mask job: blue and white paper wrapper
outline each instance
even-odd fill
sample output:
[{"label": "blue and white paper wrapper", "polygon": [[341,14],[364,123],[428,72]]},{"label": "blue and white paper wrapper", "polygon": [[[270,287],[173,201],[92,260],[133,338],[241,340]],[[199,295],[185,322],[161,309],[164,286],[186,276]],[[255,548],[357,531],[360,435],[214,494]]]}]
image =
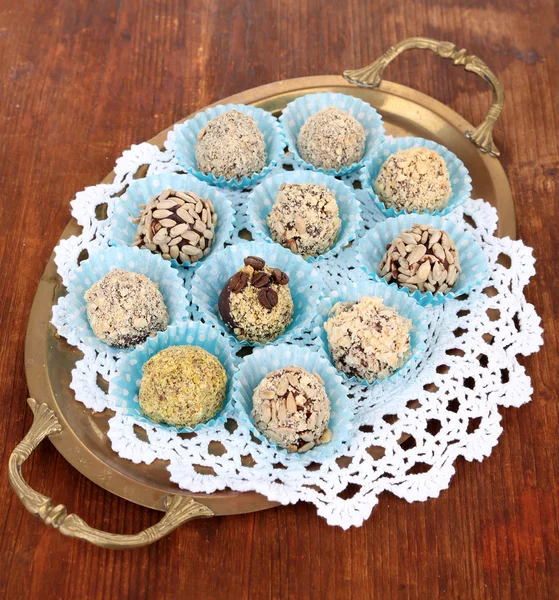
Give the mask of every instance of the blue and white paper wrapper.
[{"label": "blue and white paper wrapper", "polygon": [[[311,322],[315,315],[316,307],[322,295],[322,286],[320,277],[306,261],[278,244],[271,244],[264,242],[241,242],[215,254],[200,266],[192,281],[191,294],[193,302],[198,306],[203,315],[228,333],[234,341],[237,341],[234,335],[223,322],[218,311],[218,299],[222,289],[230,278],[244,265],[244,259],[249,256],[261,257],[271,267],[280,269],[289,275],[289,284],[294,306],[293,320],[283,333],[273,341],[288,340],[307,327],[311,327]],[[242,345],[258,346],[263,344],[238,341]]]},{"label": "blue and white paper wrapper", "polygon": [[[218,218],[215,236],[209,254],[223,248],[225,243],[232,238],[235,215],[230,201],[217,189],[189,174],[185,175],[169,173],[162,173],[133,181],[120,199],[116,201],[109,216],[109,237],[111,245],[124,246],[130,246],[133,242],[138,225],[131,221],[140,215],[141,211],[140,204],[146,204],[163,191],[170,188],[179,191],[190,191],[205,199],[211,200]],[[179,267],[189,267],[201,262],[181,264],[171,258],[170,263]]]},{"label": "blue and white paper wrapper", "polygon": [[339,215],[342,222],[341,229],[337,240],[330,250],[316,257],[309,256],[306,260],[312,262],[336,254],[356,238],[362,222],[360,204],[351,188],[344,183],[331,176],[306,170],[297,170],[290,172],[281,173],[266,179],[249,194],[247,211],[248,215],[249,229],[268,242],[273,243],[266,220],[275,202],[279,187],[284,183],[293,184],[302,184],[311,183],[325,186],[335,195],[339,210]]},{"label": "blue and white paper wrapper", "polygon": [[407,372],[422,356],[426,349],[426,340],[428,332],[428,325],[425,315],[425,309],[414,300],[397,289],[389,286],[384,283],[369,281],[352,282],[348,281],[339,285],[333,292],[320,303],[313,332],[319,339],[322,347],[334,365],[328,346],[328,341],[324,325],[328,318],[330,311],[337,302],[357,301],[366,296],[379,297],[383,299],[384,305],[393,307],[400,315],[412,320],[412,329],[410,335],[411,354],[404,365],[387,378],[369,383],[365,380],[361,380],[355,377],[349,377],[340,371],[341,376],[347,381],[355,382],[364,385],[372,385],[381,381],[394,380]]},{"label": "blue and white paper wrapper", "polygon": [[168,311],[169,325],[177,325],[188,317],[187,293],[177,271],[166,261],[159,256],[135,248],[123,247],[102,249],[82,262],[72,275],[67,287],[68,294],[60,299],[54,310],[64,310],[68,319],[68,325],[64,331],[59,331],[72,345],[80,343],[99,352],[125,353],[130,351],[113,348],[95,337],[88,321],[84,296],[85,292],[100,279],[114,269],[121,269],[142,274],[158,285]]},{"label": "blue and white paper wrapper", "polygon": [[445,162],[448,170],[452,189],[452,195],[444,209],[434,211],[428,214],[437,215],[445,215],[463,204],[470,196],[472,188],[470,175],[463,163],[458,157],[445,147],[432,141],[416,137],[401,137],[386,140],[365,162],[360,174],[360,179],[364,190],[366,190],[384,216],[392,217],[408,213],[403,210],[398,211],[393,207],[387,208],[383,202],[379,199],[374,190],[374,184],[382,166],[389,156],[401,150],[412,148],[426,147],[439,153]]},{"label": "blue and white paper wrapper", "polygon": [[[388,219],[379,223],[360,239],[357,248],[357,259],[361,267],[370,277],[404,293],[410,296],[423,306],[438,305],[467,293],[480,284],[486,279],[488,267],[487,259],[480,246],[464,231],[463,226],[443,217],[424,215],[411,214]],[[462,272],[455,286],[445,294],[439,292],[434,295],[428,291],[423,293],[417,290],[412,293],[405,287],[399,288],[395,281],[388,283],[379,274],[379,265],[386,251],[386,247],[401,231],[411,228],[415,223],[422,224],[429,224],[435,228],[445,230],[454,242],[457,248]]]},{"label": "blue and white paper wrapper", "polygon": [[[358,98],[347,94],[327,92],[303,95],[288,104],[280,117],[280,121],[284,130],[289,149],[306,168],[330,175],[341,176],[349,174],[362,166],[365,159],[370,156],[384,140],[385,132],[381,116],[371,105]],[[337,171],[333,169],[326,171],[303,160],[299,153],[297,142],[299,131],[308,118],[321,110],[330,107],[336,107],[349,113],[364,127],[366,134],[364,153],[361,160]]]},{"label": "blue and white paper wrapper", "polygon": [[[132,351],[119,358],[116,365],[117,373],[110,381],[109,394],[113,400],[116,407],[122,409],[125,414],[132,417],[137,421],[151,427],[155,426],[181,433],[197,431],[226,421],[226,413],[231,407],[231,394],[233,377],[236,371],[235,362],[229,341],[218,329],[210,325],[197,321],[187,321],[174,326],[170,326],[166,331],[158,333],[155,337],[148,338],[145,343],[138,346]],[[211,420],[197,425],[193,428],[187,427],[179,428],[163,423],[155,423],[141,412],[138,394],[144,366],[149,359],[160,351],[170,346],[180,345],[194,345],[202,348],[217,358],[225,369],[227,376],[227,393],[223,407]]]},{"label": "blue and white paper wrapper", "polygon": [[[228,104],[209,108],[174,128],[177,161],[182,168],[209,184],[236,190],[249,188],[259,181],[275,167],[283,156],[286,144],[283,131],[277,119],[270,113],[264,110],[253,106],[238,104]],[[267,163],[263,170],[241,180],[233,178],[228,180],[222,176],[218,178],[211,174],[205,174],[198,170],[195,152],[198,141],[198,135],[201,129],[211,120],[231,110],[236,110],[253,118],[264,137],[267,153]],[[164,144],[168,147],[168,141]]]},{"label": "blue and white paper wrapper", "polygon": [[[321,461],[338,454],[343,454],[344,444],[351,438],[353,427],[354,402],[348,397],[347,391],[338,372],[318,349],[286,344],[280,344],[257,349],[243,360],[233,382],[233,403],[238,415],[257,438],[276,449],[280,453],[296,460]],[[269,372],[289,366],[299,366],[312,373],[316,373],[322,378],[326,392],[331,404],[331,416],[328,427],[332,432],[332,441],[318,445],[304,453],[291,453],[269,441],[256,427],[251,414],[253,403],[253,391]]]}]

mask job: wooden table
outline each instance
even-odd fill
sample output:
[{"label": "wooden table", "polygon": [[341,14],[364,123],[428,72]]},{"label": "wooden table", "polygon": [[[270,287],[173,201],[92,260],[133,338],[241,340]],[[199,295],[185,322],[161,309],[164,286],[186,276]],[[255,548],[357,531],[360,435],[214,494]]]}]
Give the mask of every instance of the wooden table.
[{"label": "wooden table", "polygon": [[[243,0],[173,2],[120,0],[3,0],[0,10],[0,329],[3,333],[0,368],[2,386],[0,494],[3,509],[0,530],[0,589],[7,598],[162,598],[181,597],[204,598],[437,598],[557,598],[559,594],[558,379],[559,328],[553,303],[559,300],[557,269],[559,144],[558,137],[558,17],[554,0],[527,3],[516,0],[415,2]],[[110,552],[67,539],[32,517],[9,490],[6,473],[8,455],[30,426],[31,414],[24,401],[23,339],[31,301],[49,253],[69,218],[69,202],[77,191],[102,180],[124,148],[147,139],[193,110],[246,88],[290,77],[334,73],[369,63],[393,43],[416,34],[456,42],[486,60],[499,76],[506,90],[506,105],[495,134],[516,200],[519,236],[534,249],[539,274],[526,293],[544,319],[546,346],[541,353],[523,361],[533,379],[534,401],[521,408],[502,411],[504,433],[490,458],[481,463],[458,461],[452,485],[437,500],[412,504],[385,494],[364,527],[347,531],[328,527],[312,507],[304,504],[255,514],[193,522],[155,546],[131,552]],[[81,476],[47,442],[36,451],[25,470],[30,483],[98,527],[117,532],[133,532],[157,522],[161,515],[113,497]],[[475,124],[483,118],[489,101],[489,90],[476,76],[466,76],[431,54],[413,52],[392,64],[386,78],[415,87],[445,102]]]}]

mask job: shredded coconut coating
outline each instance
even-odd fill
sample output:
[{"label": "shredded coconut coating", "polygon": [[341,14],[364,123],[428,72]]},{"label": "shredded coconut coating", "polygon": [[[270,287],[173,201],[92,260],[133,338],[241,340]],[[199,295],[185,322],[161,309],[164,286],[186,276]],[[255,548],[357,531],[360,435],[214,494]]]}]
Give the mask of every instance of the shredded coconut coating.
[{"label": "shredded coconut coating", "polygon": [[330,441],[333,435],[327,427],[330,419],[330,402],[322,381],[319,375],[310,373],[301,367],[291,366],[269,373],[254,390],[252,415],[259,430],[269,441],[292,452],[306,452],[316,445]]},{"label": "shredded coconut coating", "polygon": [[327,334],[329,348],[336,367],[350,377],[355,376],[368,382],[386,378],[403,365],[411,353],[410,340],[411,320],[403,317],[393,308],[384,305],[381,298],[365,296],[356,302],[339,302],[334,305],[324,326]]},{"label": "shredded coconut coating", "polygon": [[284,184],[280,186],[272,211],[267,217],[267,222],[273,240],[290,249],[293,253],[300,254],[305,257],[321,255],[328,251],[336,241],[341,227],[337,202],[334,194],[323,185],[309,184]]},{"label": "shredded coconut coating", "polygon": [[[272,282],[269,287],[277,293],[278,300],[276,305],[271,308],[267,308],[261,304],[258,298],[261,289],[253,286],[252,282],[255,271],[252,266],[245,266],[238,271],[248,274],[248,285],[238,293],[231,293],[229,297],[231,319],[234,324],[233,331],[237,339],[260,343],[264,343],[274,340],[286,329],[293,319],[294,307],[290,290],[288,285],[281,285]],[[266,265],[262,270],[272,278],[273,268]]]},{"label": "shredded coconut coating", "polygon": [[207,351],[197,346],[170,346],[159,352],[145,363],[139,391],[139,401],[142,412],[154,422],[161,422],[180,427],[193,427],[212,418],[222,408],[226,393],[227,375],[219,360]]},{"label": "shredded coconut coating", "polygon": [[89,323],[96,337],[111,346],[118,348],[128,348],[144,342],[150,336],[167,329],[168,315],[163,297],[156,284],[142,274],[119,269],[113,269],[87,290],[84,296]]},{"label": "shredded coconut coating", "polygon": [[388,157],[381,168],[374,185],[375,192],[387,208],[393,207],[397,210],[430,212],[444,208],[451,197],[452,191],[449,173],[443,158],[435,151],[422,147],[403,150],[397,152]]},{"label": "shredded coconut coating", "polygon": [[344,167],[348,167],[362,159],[364,151],[366,135],[363,126],[347,112],[334,107],[328,107],[310,116],[300,129],[297,142],[300,155],[307,163],[327,171],[332,169],[338,171]]},{"label": "shredded coconut coating", "polygon": [[259,172],[266,166],[267,154],[264,137],[253,118],[238,111],[233,110],[223,114],[208,122],[198,135],[198,142],[195,153],[199,170],[206,174],[212,173],[217,178],[222,176],[229,180],[233,178],[240,180],[245,176],[249,177]]}]

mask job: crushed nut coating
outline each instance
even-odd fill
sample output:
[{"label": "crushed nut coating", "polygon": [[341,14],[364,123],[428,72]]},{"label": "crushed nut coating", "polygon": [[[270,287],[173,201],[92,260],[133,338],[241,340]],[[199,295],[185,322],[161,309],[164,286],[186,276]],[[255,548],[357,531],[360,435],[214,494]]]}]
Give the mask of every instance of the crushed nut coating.
[{"label": "crushed nut coating", "polygon": [[350,377],[355,376],[370,383],[378,379],[385,379],[404,364],[411,353],[410,340],[411,320],[403,317],[393,308],[384,305],[382,298],[365,296],[356,302],[339,302],[334,305],[324,326],[327,334],[329,349],[337,369],[343,372]]},{"label": "crushed nut coating", "polygon": [[227,375],[219,360],[207,351],[197,346],[172,346],[160,351],[145,363],[139,391],[139,401],[142,412],[154,422],[161,422],[179,427],[193,427],[210,419],[222,408],[226,393]]},{"label": "crushed nut coating", "polygon": [[147,338],[157,332],[167,330],[168,316],[163,297],[156,284],[142,274],[114,268],[84,293],[88,320],[95,335],[101,340],[111,346],[118,348],[128,348],[144,342]]}]

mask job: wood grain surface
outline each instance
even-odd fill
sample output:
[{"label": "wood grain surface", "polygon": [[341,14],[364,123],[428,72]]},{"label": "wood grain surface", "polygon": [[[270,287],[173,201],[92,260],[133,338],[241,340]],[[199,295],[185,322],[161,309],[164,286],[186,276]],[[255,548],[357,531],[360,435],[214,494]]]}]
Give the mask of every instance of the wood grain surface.
[{"label": "wood grain surface", "polygon": [[[460,0],[371,2],[364,0],[200,0],[184,2],[177,0],[0,0],[0,379],[1,383],[0,442],[0,590],[6,598],[284,598],[559,598],[559,444],[558,440],[559,332],[555,302],[559,301],[558,255],[559,93],[559,10],[555,0]],[[244,516],[219,518],[188,524],[157,545],[137,551],[111,552],[66,538],[31,516],[14,496],[7,483],[7,457],[31,425],[23,366],[24,333],[33,295],[49,254],[69,218],[69,202],[78,190],[101,181],[124,149],[148,138],[197,108],[244,89],[285,78],[335,73],[369,63],[396,41],[416,35],[452,41],[481,57],[496,71],[506,90],[506,105],[494,135],[513,189],[519,220],[519,236],[535,250],[538,273],[527,294],[544,319],[546,347],[541,353],[522,361],[533,379],[534,400],[523,408],[502,410],[503,435],[491,456],[482,463],[457,462],[451,486],[436,499],[414,505],[385,494],[363,527],[347,531],[327,526],[312,506],[302,504]],[[133,532],[157,522],[161,515],[108,494],[73,470],[49,443],[43,443],[24,470],[32,486],[60,502],[94,526],[116,532]],[[412,51],[389,67],[386,77],[437,97],[476,124],[482,119],[491,97],[486,84],[430,54]]]}]

